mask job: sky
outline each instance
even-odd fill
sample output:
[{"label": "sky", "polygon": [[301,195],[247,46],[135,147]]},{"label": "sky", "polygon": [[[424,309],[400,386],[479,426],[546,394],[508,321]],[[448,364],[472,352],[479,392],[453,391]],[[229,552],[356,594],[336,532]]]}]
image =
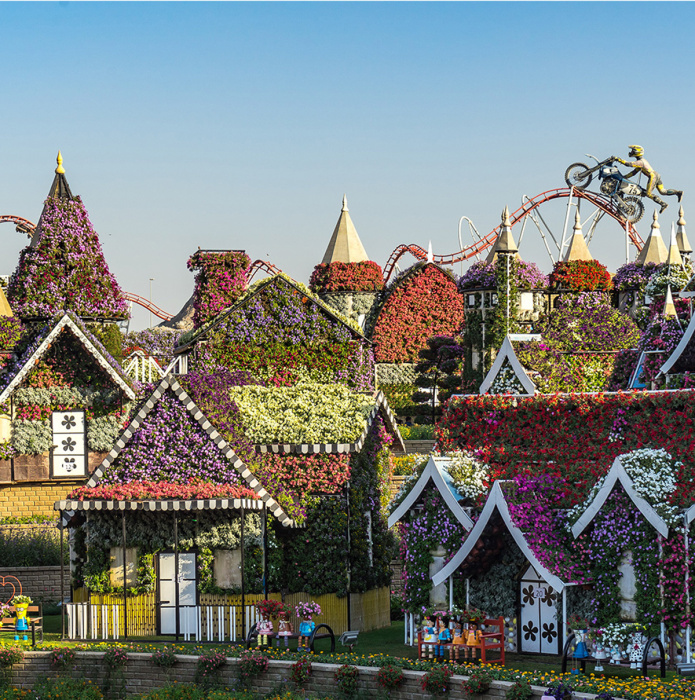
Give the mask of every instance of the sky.
[{"label": "sky", "polygon": [[[690,197],[695,197],[692,115],[695,111],[695,4],[678,2],[300,3],[0,2],[0,87],[0,214],[14,214],[36,222],[51,184],[59,148],[72,192],[82,196],[112,272],[126,291],[149,297],[162,308],[175,314],[192,294],[194,279],[185,262],[196,249],[244,249],[253,260],[266,259],[304,283],[323,256],[347,193],[350,214],[369,256],[383,266],[399,243],[416,243],[441,255],[457,251],[460,217],[469,217],[483,236],[498,225],[503,208],[517,209],[523,198],[564,186],[564,168],[586,155],[627,157],[628,145],[638,143],[667,186],[683,190],[686,221]],[[591,244],[592,253],[612,271],[625,261],[624,238],[616,222],[602,222]],[[0,226],[4,250],[0,274],[11,274],[26,239],[7,223]],[[552,264],[533,225],[528,224],[520,255],[548,272]],[[566,201],[557,200],[540,208],[554,232],[562,228]],[[674,197],[660,221],[665,239],[678,213]],[[149,314],[135,307],[131,329],[149,326]],[[653,203],[637,227],[643,239],[649,234]],[[464,246],[472,241],[465,221],[462,232]]]}]

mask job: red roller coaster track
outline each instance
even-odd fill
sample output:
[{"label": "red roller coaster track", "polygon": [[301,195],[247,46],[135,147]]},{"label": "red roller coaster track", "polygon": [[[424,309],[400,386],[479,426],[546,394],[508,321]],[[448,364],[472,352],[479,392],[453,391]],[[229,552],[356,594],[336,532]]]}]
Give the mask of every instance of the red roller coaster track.
[{"label": "red roller coaster track", "polygon": [[35,225],[31,222],[21,217],[10,215],[0,215],[0,223],[14,223],[16,227],[16,232],[26,233],[30,238],[34,231]]},{"label": "red roller coaster track", "polygon": [[276,274],[282,271],[277,267],[268,261],[260,260],[260,259],[255,261],[250,265],[248,273],[248,281],[250,282],[257,272],[262,270],[270,274]]},{"label": "red roller coaster track", "polygon": [[[569,197],[570,193],[574,196],[588,201],[620,223],[624,228],[627,224],[627,231],[630,239],[637,249],[641,250],[643,242],[633,225],[626,222],[612,202],[604,197],[595,193],[573,189],[572,194],[570,188],[560,188],[541,193],[534,198],[530,198],[510,216],[512,226],[543,203],[556,199]],[[433,259],[435,263],[442,265],[449,265],[469,259],[491,247],[499,234],[501,223],[482,239],[456,253],[445,255],[434,255]],[[419,260],[427,260],[427,252],[417,244],[402,244],[393,251],[384,269],[385,282],[389,280],[398,261],[404,254],[409,253]]]}]

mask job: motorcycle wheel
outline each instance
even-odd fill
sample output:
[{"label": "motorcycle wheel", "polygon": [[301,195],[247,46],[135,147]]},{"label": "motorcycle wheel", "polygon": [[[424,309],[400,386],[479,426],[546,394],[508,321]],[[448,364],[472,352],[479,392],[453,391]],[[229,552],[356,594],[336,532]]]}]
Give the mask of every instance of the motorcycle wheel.
[{"label": "motorcycle wheel", "polygon": [[623,200],[625,204],[618,207],[620,211],[623,214],[629,223],[634,224],[638,222],[644,215],[644,205],[641,199],[635,196],[626,196]]},{"label": "motorcycle wheel", "polygon": [[573,163],[565,170],[565,181],[568,186],[581,190],[586,189],[592,180],[593,174],[586,172],[591,168],[583,163]]}]

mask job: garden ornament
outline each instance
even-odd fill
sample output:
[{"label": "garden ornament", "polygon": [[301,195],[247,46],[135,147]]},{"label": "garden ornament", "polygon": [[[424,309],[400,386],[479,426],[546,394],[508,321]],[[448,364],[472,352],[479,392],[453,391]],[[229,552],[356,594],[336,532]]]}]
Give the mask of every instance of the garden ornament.
[{"label": "garden ornament", "polygon": [[464,631],[461,621],[457,620],[454,626],[453,637],[451,652],[454,660],[458,662],[460,654],[460,647],[465,644]]},{"label": "garden ornament", "polygon": [[432,659],[434,656],[434,650],[437,640],[437,635],[433,619],[430,617],[425,617],[423,622],[422,637],[423,642],[421,652],[422,657]]},{"label": "garden ornament", "polygon": [[300,623],[299,632],[298,648],[301,649],[309,650],[309,638],[314,630],[315,628],[315,623],[310,619],[303,618]]},{"label": "garden ornament", "polygon": [[448,618],[444,617],[440,617],[438,621],[438,635],[437,653],[438,659],[441,663],[443,660],[445,648],[452,642],[452,635],[448,625]]},{"label": "garden ornament", "polygon": [[644,642],[642,633],[637,632],[630,635],[630,642],[628,647],[630,664],[630,669],[637,669],[640,665],[644,651]]},{"label": "garden ornament", "polygon": [[482,634],[475,622],[469,622],[467,639],[466,644],[466,659],[468,659],[470,653],[474,661],[477,657],[478,651],[482,645]]},{"label": "garden ornament", "polygon": [[28,639],[27,632],[29,628],[29,624],[30,620],[27,614],[29,605],[33,601],[27,596],[22,595],[20,596],[16,596],[12,601],[14,605],[16,617],[15,624],[15,633],[14,638],[17,642],[20,638],[20,632],[23,633],[21,638],[25,641]]},{"label": "garden ornament", "polygon": [[257,632],[258,632],[257,641],[257,645],[260,647],[268,647],[268,637],[274,633],[274,627],[272,621],[266,617],[262,617],[258,625]]},{"label": "garden ornament", "polygon": [[[288,647],[288,639],[293,633],[293,627],[291,622],[289,621],[287,612],[284,611],[279,613],[278,638],[282,637],[284,639],[284,643],[285,647]],[[279,639],[278,640],[278,646],[279,644]]]},{"label": "garden ornament", "polygon": [[629,167],[634,169],[624,177],[629,178],[637,174],[644,174],[648,179],[646,190],[646,196],[661,206],[660,214],[669,206],[655,194],[654,189],[656,188],[660,194],[668,196],[677,196],[679,203],[684,192],[680,190],[666,189],[663,184],[660,175],[655,171],[644,157],[644,149],[638,145],[630,145],[629,158],[637,158],[633,161],[627,161],[614,156],[613,159]]}]

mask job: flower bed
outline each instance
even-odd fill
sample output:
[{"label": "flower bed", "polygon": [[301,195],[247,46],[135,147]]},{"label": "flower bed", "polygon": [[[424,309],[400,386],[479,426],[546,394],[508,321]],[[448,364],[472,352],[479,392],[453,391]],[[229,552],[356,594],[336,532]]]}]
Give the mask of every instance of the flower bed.
[{"label": "flower bed", "polygon": [[139,481],[128,483],[107,485],[91,487],[83,486],[79,487],[68,494],[65,499],[78,501],[91,500],[181,500],[204,499],[247,499],[258,500],[258,496],[254,491],[246,487],[200,481],[184,484],[177,484],[166,482]]},{"label": "flower bed", "polygon": [[550,288],[574,291],[608,291],[612,289],[612,283],[611,276],[604,265],[595,260],[585,261],[576,260],[567,262],[560,261],[555,264],[553,271],[549,277]]},{"label": "flower bed", "polygon": [[[496,269],[496,263],[480,261],[473,264],[459,280],[459,290],[476,289],[493,289],[497,288]],[[517,288],[521,290],[545,289],[548,285],[548,278],[538,267],[535,263],[517,259],[514,264],[514,281]]]}]

